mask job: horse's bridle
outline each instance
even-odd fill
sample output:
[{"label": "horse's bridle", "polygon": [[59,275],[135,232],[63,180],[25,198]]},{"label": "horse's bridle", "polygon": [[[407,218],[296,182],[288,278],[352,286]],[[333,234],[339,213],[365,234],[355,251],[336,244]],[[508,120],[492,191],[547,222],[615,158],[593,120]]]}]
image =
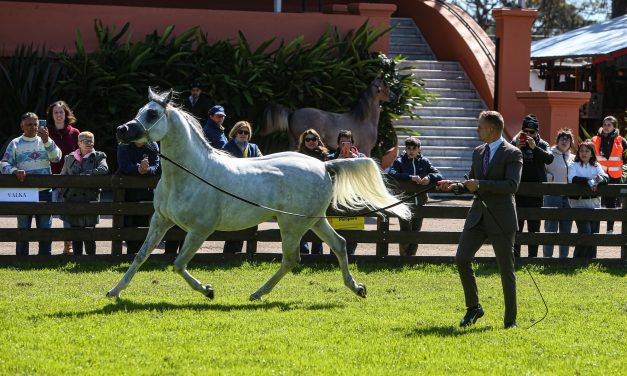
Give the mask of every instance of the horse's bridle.
[{"label": "horse's bridle", "polygon": [[137,122],[143,129],[144,133],[148,139],[148,133],[165,115],[167,118],[167,112],[166,107],[167,105],[156,100],[152,100],[156,103],[162,106],[163,108],[163,114],[155,121],[153,123],[148,129],[140,119],[141,116],[146,112],[150,110],[149,108],[143,110],[139,112],[133,120]]}]

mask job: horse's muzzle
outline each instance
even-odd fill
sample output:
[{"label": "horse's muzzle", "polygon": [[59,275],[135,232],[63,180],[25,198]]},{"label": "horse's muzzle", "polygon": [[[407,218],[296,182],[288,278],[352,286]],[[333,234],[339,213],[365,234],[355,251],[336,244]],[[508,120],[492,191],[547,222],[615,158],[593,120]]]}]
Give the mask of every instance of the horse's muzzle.
[{"label": "horse's muzzle", "polygon": [[122,125],[117,127],[116,132],[116,136],[119,142],[126,143],[131,142],[140,138],[144,134],[138,122],[134,120],[132,120]]}]

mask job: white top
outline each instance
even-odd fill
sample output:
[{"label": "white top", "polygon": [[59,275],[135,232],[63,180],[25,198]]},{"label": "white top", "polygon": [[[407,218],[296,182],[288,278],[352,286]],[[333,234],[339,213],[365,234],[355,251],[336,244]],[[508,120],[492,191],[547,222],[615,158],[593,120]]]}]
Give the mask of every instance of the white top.
[{"label": "white top", "polygon": [[582,166],[581,162],[577,162],[573,161],[569,166],[568,173],[568,182],[572,183],[574,177],[583,177],[589,180],[593,179],[597,176],[601,176],[601,182],[608,181],[608,175],[603,172],[601,165],[597,162],[595,167],[587,163]]}]

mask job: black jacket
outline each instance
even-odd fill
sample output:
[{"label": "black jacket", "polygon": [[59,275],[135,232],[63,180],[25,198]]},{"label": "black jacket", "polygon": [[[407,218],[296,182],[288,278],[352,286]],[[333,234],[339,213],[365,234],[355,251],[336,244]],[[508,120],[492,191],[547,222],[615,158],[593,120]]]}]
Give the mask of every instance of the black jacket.
[{"label": "black jacket", "polygon": [[[550,145],[538,136],[537,135],[534,139],[536,146],[533,150],[529,148],[524,148],[521,150],[523,158],[523,164],[521,182],[547,182],[547,177],[546,166],[553,162],[554,157],[550,150]],[[511,142],[512,145],[517,146],[519,134]]]},{"label": "black jacket", "polygon": [[212,108],[211,103],[207,96],[201,93],[198,99],[193,106],[189,98],[185,98],[183,105],[183,108],[194,116],[199,122],[202,125],[206,123],[208,118],[208,111]]}]

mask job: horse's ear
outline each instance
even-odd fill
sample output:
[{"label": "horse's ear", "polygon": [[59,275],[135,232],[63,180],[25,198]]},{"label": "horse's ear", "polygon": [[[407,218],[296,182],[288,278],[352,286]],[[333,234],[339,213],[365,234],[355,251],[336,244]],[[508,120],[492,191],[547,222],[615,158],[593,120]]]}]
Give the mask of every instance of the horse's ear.
[{"label": "horse's ear", "polygon": [[148,89],[148,97],[149,101],[156,101],[158,102],[160,98],[159,97],[152,89],[153,88],[149,86]]},{"label": "horse's ear", "polygon": [[172,100],[173,96],[173,89],[170,89],[170,90],[167,95],[163,98],[163,103],[165,103],[167,105]]}]

